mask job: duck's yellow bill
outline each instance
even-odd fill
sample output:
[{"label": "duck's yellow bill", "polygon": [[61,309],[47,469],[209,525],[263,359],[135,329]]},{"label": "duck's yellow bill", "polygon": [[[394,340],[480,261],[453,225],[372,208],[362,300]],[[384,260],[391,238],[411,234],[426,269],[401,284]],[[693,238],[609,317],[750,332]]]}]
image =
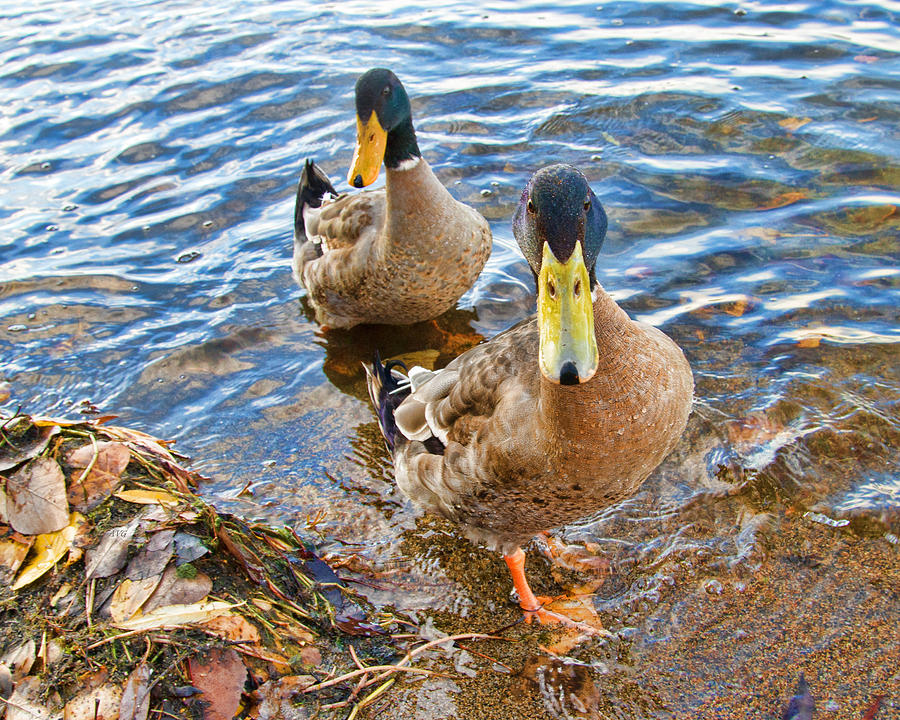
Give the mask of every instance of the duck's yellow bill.
[{"label": "duck's yellow bill", "polygon": [[348,174],[348,182],[351,186],[359,188],[370,185],[377,179],[384,157],[387,140],[387,133],[381,126],[376,113],[373,110],[368,121],[363,123],[357,115],[357,144],[351,167]]},{"label": "duck's yellow bill", "polygon": [[559,262],[545,241],[538,285],[538,319],[540,338],[539,362],[542,374],[551,381],[566,385],[574,385],[588,381],[596,372],[599,358],[595,334],[592,301],[588,272],[583,259],[581,243],[576,243],[575,250],[566,262]]}]

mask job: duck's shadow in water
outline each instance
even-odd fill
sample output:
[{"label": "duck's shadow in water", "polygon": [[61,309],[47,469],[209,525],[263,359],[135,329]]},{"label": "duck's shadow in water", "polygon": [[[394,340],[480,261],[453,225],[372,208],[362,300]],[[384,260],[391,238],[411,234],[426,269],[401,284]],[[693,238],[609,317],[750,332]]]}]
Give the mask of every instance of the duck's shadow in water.
[{"label": "duck's shadow in water", "polygon": [[[358,399],[368,401],[363,365],[372,363],[376,352],[384,359],[400,359],[408,365],[415,364],[431,369],[443,367],[451,360],[484,340],[484,336],[471,326],[479,319],[475,309],[453,309],[432,320],[405,326],[385,325],[360,325],[350,329],[317,329],[315,342],[325,350],[323,372],[331,383],[341,391]],[[300,300],[301,312],[310,323],[315,323],[314,314],[304,295]]]}]

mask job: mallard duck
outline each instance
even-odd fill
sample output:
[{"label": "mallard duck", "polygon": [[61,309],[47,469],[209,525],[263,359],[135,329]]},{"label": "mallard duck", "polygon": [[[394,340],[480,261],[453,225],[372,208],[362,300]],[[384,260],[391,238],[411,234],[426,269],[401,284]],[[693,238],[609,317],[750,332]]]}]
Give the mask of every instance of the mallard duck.
[{"label": "mallard duck", "polygon": [[513,218],[513,233],[533,272],[537,288],[537,315],[462,354],[438,372],[415,367],[403,376],[396,361],[367,368],[369,392],[392,456],[399,489],[421,507],[458,523],[467,537],[503,553],[527,620],[559,621],[532,592],[525,577],[522,545],[534,535],[584,517],[628,497],[673,448],[686,425],[692,402],[693,381],[690,367],[679,346],[657,328],[631,319],[595,280],[595,265],[607,230],[607,216],[583,175],[570,165],[555,165],[539,170],[527,184]]},{"label": "mallard duck", "polygon": [[359,189],[376,181],[383,162],[387,170],[384,189],[338,196],[325,173],[308,159],[300,178],[295,206],[294,277],[306,289],[318,323],[333,328],[347,328],[364,323],[405,325],[431,319],[450,309],[473,284],[491,252],[491,233],[487,221],[472,208],[454,199],[436,177],[418,149],[407,93],[398,78],[388,69],[372,69],[361,76],[356,84],[357,145],[347,183]]}]

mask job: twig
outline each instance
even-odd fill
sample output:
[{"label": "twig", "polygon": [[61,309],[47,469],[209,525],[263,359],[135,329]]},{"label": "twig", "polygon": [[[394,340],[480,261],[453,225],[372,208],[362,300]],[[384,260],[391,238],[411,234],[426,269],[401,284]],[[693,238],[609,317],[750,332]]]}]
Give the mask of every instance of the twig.
[{"label": "twig", "polygon": [[353,678],[376,671],[380,672],[385,671],[389,674],[399,671],[433,676],[452,677],[443,673],[436,672],[420,668],[407,667],[396,665],[377,665],[367,667],[361,670],[356,670],[306,688],[302,692],[307,693],[337,684],[341,683]]},{"label": "twig", "polygon": [[197,629],[196,627],[185,625],[165,625],[163,626],[127,631],[104,639],[96,642],[86,647],[85,650],[91,650],[114,641],[123,639],[147,632],[153,632],[163,630],[184,630]]},{"label": "twig", "polygon": [[95,465],[99,455],[99,451],[95,436],[91,433],[90,438],[93,449],[93,454],[89,463],[79,478],[76,482],[81,484],[85,501],[88,501],[88,493],[86,485],[84,483],[88,475]]},{"label": "twig", "polygon": [[20,711],[28,713],[31,717],[38,718],[38,720],[41,720],[44,716],[36,713],[29,709],[1,696],[0,695],[0,700],[1,700],[8,705]]}]

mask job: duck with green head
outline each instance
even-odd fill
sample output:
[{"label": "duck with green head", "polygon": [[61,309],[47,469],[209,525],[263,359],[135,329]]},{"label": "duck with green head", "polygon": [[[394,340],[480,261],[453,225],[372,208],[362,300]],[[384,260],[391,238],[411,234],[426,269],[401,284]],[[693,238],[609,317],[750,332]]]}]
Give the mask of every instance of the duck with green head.
[{"label": "duck with green head", "polygon": [[388,69],[372,69],[361,76],[356,85],[357,144],[347,182],[360,189],[376,181],[383,163],[386,169],[385,188],[338,196],[326,175],[308,159],[300,178],[295,207],[294,276],[306,292],[319,324],[334,328],[347,328],[364,323],[404,325],[431,319],[449,310],[474,283],[491,252],[491,232],[485,219],[472,208],[455,200],[437,178],[419,151],[407,93],[398,78]]},{"label": "duck with green head", "polygon": [[608,228],[605,212],[582,174],[570,165],[554,165],[536,172],[525,189],[513,219],[513,233],[534,274],[537,287],[537,315],[456,358],[446,368],[434,372],[415,367],[405,377],[391,364],[376,363],[368,372],[369,391],[393,457],[398,487],[422,507],[459,523],[465,535],[503,553],[527,619],[558,620],[531,591],[525,578],[523,544],[536,534],[572,522],[627,498],[674,447],[686,424],[692,403],[693,382],[690,367],[679,347],[657,328],[631,320],[596,281],[594,269]]}]

